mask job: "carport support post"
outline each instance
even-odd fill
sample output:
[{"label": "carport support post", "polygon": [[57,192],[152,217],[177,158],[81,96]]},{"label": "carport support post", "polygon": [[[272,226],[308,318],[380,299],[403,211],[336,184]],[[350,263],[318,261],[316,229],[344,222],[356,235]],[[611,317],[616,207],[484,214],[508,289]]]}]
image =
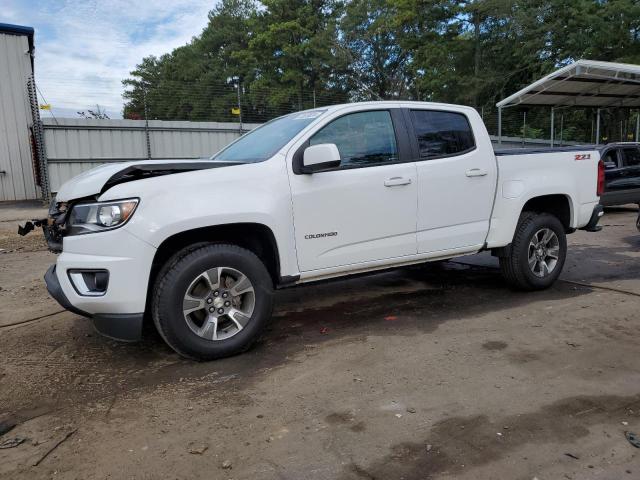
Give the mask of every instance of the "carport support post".
[{"label": "carport support post", "polygon": [[552,106],[551,111],[551,117],[550,136],[550,146],[553,147],[554,145],[554,124],[555,114],[555,110]]},{"label": "carport support post", "polygon": [[596,145],[599,145],[600,141],[600,108],[597,109],[596,120]]},{"label": "carport support post", "polygon": [[498,145],[501,146],[502,144],[502,107],[498,107]]},{"label": "carport support post", "polygon": [[639,109],[636,113],[636,121],[635,138],[635,142],[639,142],[640,140],[640,111]]}]

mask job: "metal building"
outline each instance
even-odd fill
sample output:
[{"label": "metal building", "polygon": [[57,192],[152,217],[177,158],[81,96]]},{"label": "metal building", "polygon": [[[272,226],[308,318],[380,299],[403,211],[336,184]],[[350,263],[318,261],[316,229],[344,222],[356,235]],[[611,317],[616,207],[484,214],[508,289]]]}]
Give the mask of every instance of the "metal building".
[{"label": "metal building", "polygon": [[42,198],[42,192],[38,185],[41,167],[36,146],[39,142],[38,133],[34,126],[39,120],[33,80],[34,28],[4,24],[0,24],[0,201],[34,199]]}]

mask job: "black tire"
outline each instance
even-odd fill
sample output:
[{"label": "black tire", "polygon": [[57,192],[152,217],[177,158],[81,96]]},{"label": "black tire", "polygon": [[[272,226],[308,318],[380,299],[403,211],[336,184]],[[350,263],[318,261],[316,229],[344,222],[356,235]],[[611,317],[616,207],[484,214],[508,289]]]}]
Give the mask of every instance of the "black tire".
[{"label": "black tire", "polygon": [[[501,273],[509,284],[516,289],[529,291],[549,288],[558,278],[565,262],[567,249],[566,235],[564,227],[558,218],[547,213],[523,212],[520,217],[513,240],[507,256],[499,258]],[[557,235],[559,252],[557,262],[552,271],[542,277],[536,275],[529,266],[529,245],[536,233],[545,228],[549,229]]]},{"label": "black tire", "polygon": [[[168,345],[180,355],[194,360],[210,360],[234,355],[248,350],[260,336],[271,316],[273,305],[273,282],[265,266],[253,252],[232,244],[209,244],[204,246],[188,247],[178,253],[168,260],[158,275],[152,296],[152,314],[157,330]],[[252,315],[244,328],[231,337],[223,340],[209,340],[197,335],[188,325],[183,312],[183,302],[185,293],[194,280],[205,271],[217,267],[229,267],[244,273],[254,288],[255,297]]]}]

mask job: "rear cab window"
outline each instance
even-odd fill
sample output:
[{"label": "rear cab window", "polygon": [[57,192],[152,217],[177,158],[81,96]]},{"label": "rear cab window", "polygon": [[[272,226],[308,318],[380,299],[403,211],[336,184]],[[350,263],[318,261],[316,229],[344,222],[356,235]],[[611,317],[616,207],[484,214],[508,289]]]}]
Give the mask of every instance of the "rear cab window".
[{"label": "rear cab window", "polygon": [[424,160],[459,155],[473,150],[476,146],[472,128],[466,115],[456,112],[429,110],[411,110],[410,115],[418,148],[418,155],[420,160]]}]

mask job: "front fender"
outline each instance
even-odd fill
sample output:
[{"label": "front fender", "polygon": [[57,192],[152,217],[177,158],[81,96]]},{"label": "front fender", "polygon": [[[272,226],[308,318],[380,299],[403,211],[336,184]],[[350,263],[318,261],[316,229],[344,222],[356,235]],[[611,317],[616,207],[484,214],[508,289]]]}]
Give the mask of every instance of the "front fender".
[{"label": "front fender", "polygon": [[125,228],[132,234],[157,248],[168,238],[185,231],[206,227],[239,223],[258,223],[270,228],[276,240],[280,257],[281,275],[293,275],[297,273],[292,217],[291,196],[283,157],[277,156],[267,161],[253,164],[246,164],[225,168],[195,171],[136,181],[115,186],[103,195],[100,200],[137,196],[141,198],[140,206]]}]

